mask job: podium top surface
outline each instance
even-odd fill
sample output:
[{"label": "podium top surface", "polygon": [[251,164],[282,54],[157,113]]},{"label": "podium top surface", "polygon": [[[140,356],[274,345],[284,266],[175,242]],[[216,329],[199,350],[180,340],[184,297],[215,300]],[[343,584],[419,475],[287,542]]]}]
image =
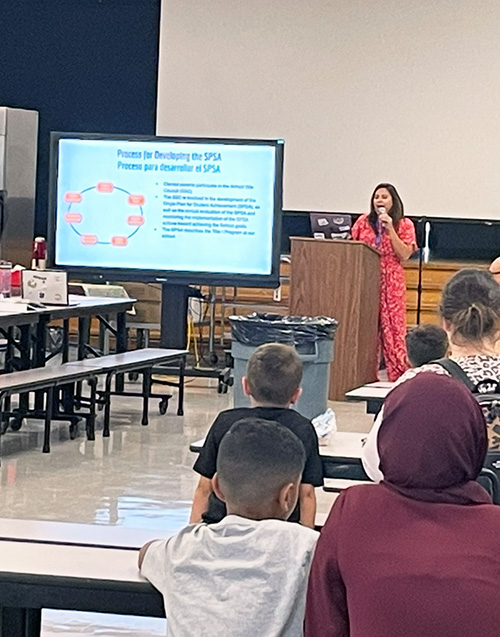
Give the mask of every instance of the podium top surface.
[{"label": "podium top surface", "polygon": [[290,239],[291,242],[312,242],[316,244],[323,243],[329,244],[333,244],[354,245],[363,246],[371,251],[380,257],[380,252],[374,247],[369,245],[364,242],[351,239],[347,240],[339,239],[318,239],[311,237],[301,237],[299,236],[295,237],[291,236]]}]

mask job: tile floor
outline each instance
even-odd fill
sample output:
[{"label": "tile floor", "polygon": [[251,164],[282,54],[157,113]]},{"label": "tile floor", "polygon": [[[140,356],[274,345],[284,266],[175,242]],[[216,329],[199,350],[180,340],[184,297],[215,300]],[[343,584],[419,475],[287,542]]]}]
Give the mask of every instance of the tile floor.
[{"label": "tile floor", "polygon": [[[67,423],[57,423],[53,425],[51,454],[42,454],[42,424],[38,421],[28,421],[19,432],[9,432],[1,438],[0,495],[0,508],[4,517],[120,525],[135,528],[151,528],[166,533],[178,530],[187,522],[193,492],[197,479],[191,468],[194,458],[188,443],[203,436],[218,412],[232,405],[232,396],[217,394],[215,381],[188,379],[184,417],[175,416],[175,396],[166,416],[158,416],[156,401],[151,403],[149,427],[140,426],[140,400],[113,398],[111,437],[104,440],[98,431],[95,442],[88,442],[83,434],[70,441]],[[165,634],[165,623],[161,620],[80,613],[44,611],[43,637],[94,635],[105,637],[140,637]],[[364,432],[370,428],[372,418],[364,413],[364,405],[352,403],[330,403],[336,412],[339,429]],[[318,511],[329,511],[331,495],[318,491]]]}]

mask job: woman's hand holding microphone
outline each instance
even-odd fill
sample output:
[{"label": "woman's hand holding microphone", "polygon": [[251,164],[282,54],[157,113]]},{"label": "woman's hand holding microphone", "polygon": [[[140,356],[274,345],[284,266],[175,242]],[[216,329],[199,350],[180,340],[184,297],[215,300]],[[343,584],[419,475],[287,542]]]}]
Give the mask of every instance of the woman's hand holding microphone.
[{"label": "woman's hand holding microphone", "polygon": [[389,214],[386,211],[385,207],[379,207],[377,209],[379,222],[383,228],[389,231],[393,228],[393,221]]}]

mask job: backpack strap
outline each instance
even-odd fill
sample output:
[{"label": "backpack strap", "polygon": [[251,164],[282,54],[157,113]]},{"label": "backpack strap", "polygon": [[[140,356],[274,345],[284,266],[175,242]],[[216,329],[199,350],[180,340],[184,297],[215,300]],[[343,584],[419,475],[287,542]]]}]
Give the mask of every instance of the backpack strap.
[{"label": "backpack strap", "polygon": [[460,381],[467,386],[470,391],[474,393],[476,392],[476,386],[471,380],[468,376],[463,370],[456,362],[449,358],[442,358],[438,360],[432,361],[432,364],[437,364],[444,368],[452,377]]}]

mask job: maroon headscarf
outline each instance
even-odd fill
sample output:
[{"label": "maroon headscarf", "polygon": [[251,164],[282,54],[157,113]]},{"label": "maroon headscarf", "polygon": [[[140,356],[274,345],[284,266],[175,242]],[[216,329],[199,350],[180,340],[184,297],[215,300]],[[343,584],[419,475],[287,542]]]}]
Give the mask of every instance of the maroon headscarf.
[{"label": "maroon headscarf", "polygon": [[384,484],[409,498],[429,502],[461,504],[465,505],[491,503],[488,493],[475,481],[484,463],[488,445],[485,419],[479,405],[468,389],[456,380],[444,375],[430,372],[422,372],[391,390],[384,403],[383,419],[378,435],[378,448],[380,459],[380,468],[384,476]]}]

